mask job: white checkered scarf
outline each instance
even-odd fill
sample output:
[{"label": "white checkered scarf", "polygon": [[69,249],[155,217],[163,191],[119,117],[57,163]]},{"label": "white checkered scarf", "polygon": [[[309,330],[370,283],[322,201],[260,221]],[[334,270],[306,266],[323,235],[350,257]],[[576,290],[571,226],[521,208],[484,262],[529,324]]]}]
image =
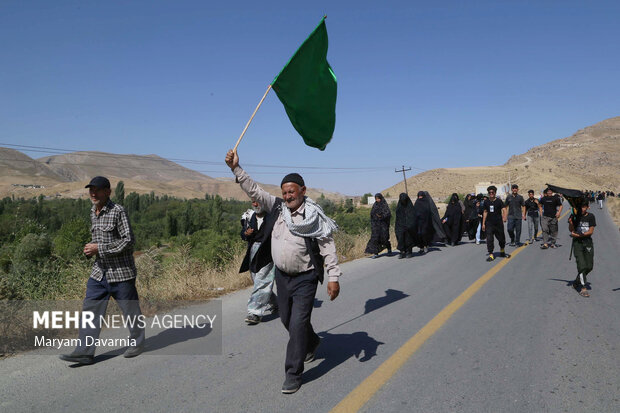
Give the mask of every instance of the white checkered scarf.
[{"label": "white checkered scarf", "polygon": [[311,199],[305,196],[305,217],[303,221],[296,223],[292,221],[290,210],[284,205],[281,209],[282,216],[290,232],[295,235],[302,237],[319,238],[323,238],[331,236],[338,228],[336,222],[325,214],[321,206]]}]

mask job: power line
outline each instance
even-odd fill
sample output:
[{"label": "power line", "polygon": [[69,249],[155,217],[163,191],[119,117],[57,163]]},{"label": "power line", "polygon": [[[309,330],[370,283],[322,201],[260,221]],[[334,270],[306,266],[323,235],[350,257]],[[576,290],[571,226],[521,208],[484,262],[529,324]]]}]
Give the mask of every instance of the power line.
[{"label": "power line", "polygon": [[[91,167],[109,167],[110,165],[105,164],[85,163],[63,162],[56,161],[50,162],[42,162],[32,159],[32,160],[0,158],[1,161],[28,163],[35,165],[45,165],[47,166],[51,164],[56,165],[84,166]],[[140,170],[173,170],[180,171],[180,167],[192,172],[225,174],[231,173],[229,169],[219,170],[200,170],[185,168],[179,165],[163,165],[159,167],[139,167],[135,166],[129,167],[129,169]],[[340,174],[365,173],[375,173],[377,170],[364,170],[346,171],[334,171],[312,172],[304,172],[305,175]],[[289,171],[271,171],[269,172],[253,171],[253,175],[281,175],[286,173]]]},{"label": "power line", "polygon": [[[153,158],[147,155],[134,155],[130,154],[126,155],[113,154],[94,151],[87,151],[79,150],[37,146],[6,143],[0,143],[0,146],[4,146],[21,149],[28,152],[45,153],[52,153],[60,155],[67,154],[73,154],[77,152],[96,152],[98,156],[123,159],[132,158],[139,159],[145,161],[171,161],[181,163],[197,164],[214,165],[218,166],[222,165],[222,161],[210,161],[189,159],[173,158]],[[388,166],[349,167],[330,167],[310,166],[288,165],[275,165],[247,163],[243,165],[254,167],[265,168],[308,169],[315,169],[327,171],[333,170],[334,171],[380,171],[388,169]],[[427,171],[421,168],[413,168],[422,171]],[[54,163],[62,164],[59,161]]]}]

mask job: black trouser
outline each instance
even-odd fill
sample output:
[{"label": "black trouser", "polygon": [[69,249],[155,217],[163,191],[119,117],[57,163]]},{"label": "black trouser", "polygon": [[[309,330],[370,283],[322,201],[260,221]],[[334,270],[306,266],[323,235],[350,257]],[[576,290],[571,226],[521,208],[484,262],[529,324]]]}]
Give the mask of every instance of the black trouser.
[{"label": "black trouser", "polygon": [[510,237],[512,243],[520,243],[521,232],[522,226],[522,217],[508,217],[507,228],[508,233]]},{"label": "black trouser", "polygon": [[500,249],[504,249],[505,245],[505,241],[504,226],[502,222],[496,223],[491,223],[485,222],[486,236],[487,248],[489,254],[493,253],[494,249],[494,237],[496,237],[499,243]]},{"label": "black trouser", "polygon": [[476,236],[477,229],[479,221],[477,217],[472,219],[471,219],[466,222],[466,227],[469,240],[474,240]]},{"label": "black trouser", "polygon": [[573,251],[576,261],[578,274],[575,283],[582,286],[585,286],[587,282],[587,275],[592,271],[594,260],[593,262],[594,254],[593,243],[591,238],[573,238]]},{"label": "black trouser", "polygon": [[138,322],[141,313],[138,294],[135,285],[135,278],[126,281],[116,282],[108,282],[104,273],[101,282],[89,277],[87,284],[86,296],[83,303],[82,312],[90,311],[94,313],[94,329],[87,325],[79,330],[80,345],[76,347],[75,353],[94,355],[96,347],[93,343],[99,338],[101,327],[101,318],[105,315],[110,296],[114,298],[125,316],[130,318],[134,323],[128,323],[130,334],[129,339],[136,339],[136,347],[143,346],[145,339],[145,329],[141,327]]},{"label": "black trouser", "polygon": [[311,321],[311,316],[318,283],[318,278],[313,270],[295,275],[290,275],[280,271],[276,266],[275,279],[277,287],[277,299],[281,321],[289,333],[289,341],[287,347],[285,365],[286,378],[300,382],[304,367],[304,361],[309,349],[318,343],[319,338],[312,328]]}]

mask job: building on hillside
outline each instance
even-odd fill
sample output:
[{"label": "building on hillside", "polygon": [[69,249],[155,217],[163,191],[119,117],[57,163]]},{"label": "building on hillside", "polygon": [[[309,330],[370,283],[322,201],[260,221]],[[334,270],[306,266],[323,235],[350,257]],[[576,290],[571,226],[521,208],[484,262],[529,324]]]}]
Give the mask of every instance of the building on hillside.
[{"label": "building on hillside", "polygon": [[502,199],[505,199],[507,194],[511,193],[510,184],[506,183],[481,182],[475,185],[475,194],[480,194],[481,193],[485,195],[487,194],[487,188],[492,185],[494,185],[497,187],[497,191],[496,196]]}]

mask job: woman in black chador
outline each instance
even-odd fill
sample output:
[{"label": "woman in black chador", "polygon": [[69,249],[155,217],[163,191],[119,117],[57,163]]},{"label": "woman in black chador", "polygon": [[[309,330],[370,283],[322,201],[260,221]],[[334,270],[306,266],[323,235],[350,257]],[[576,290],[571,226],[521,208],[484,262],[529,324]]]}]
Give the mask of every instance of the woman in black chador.
[{"label": "woman in black chador", "polygon": [[456,246],[461,239],[463,229],[463,211],[460,204],[458,194],[453,193],[443,218],[442,221],[446,235],[448,245]]},{"label": "woman in black chador", "polygon": [[397,247],[400,252],[399,258],[411,257],[413,247],[415,244],[415,214],[412,201],[406,193],[401,193],[399,199],[396,210],[395,232],[398,243]]},{"label": "woman in black chador", "polygon": [[465,206],[464,218],[465,222],[465,229],[468,235],[470,241],[475,239],[478,222],[477,201],[475,197],[471,194],[467,194],[466,198],[464,202]]},{"label": "woman in black chador", "polygon": [[372,207],[370,215],[371,221],[371,237],[366,248],[365,253],[372,254],[374,259],[381,251],[386,248],[388,249],[388,254],[391,254],[391,245],[389,239],[389,228],[391,217],[391,211],[386,201],[381,193],[377,193],[375,196],[375,202]]},{"label": "woman in black chador", "polygon": [[417,199],[414,205],[414,223],[415,243],[421,254],[425,252],[425,248],[429,246],[437,237],[442,238],[444,236],[436,206],[432,200],[429,193],[425,191],[419,191],[417,195]]}]

